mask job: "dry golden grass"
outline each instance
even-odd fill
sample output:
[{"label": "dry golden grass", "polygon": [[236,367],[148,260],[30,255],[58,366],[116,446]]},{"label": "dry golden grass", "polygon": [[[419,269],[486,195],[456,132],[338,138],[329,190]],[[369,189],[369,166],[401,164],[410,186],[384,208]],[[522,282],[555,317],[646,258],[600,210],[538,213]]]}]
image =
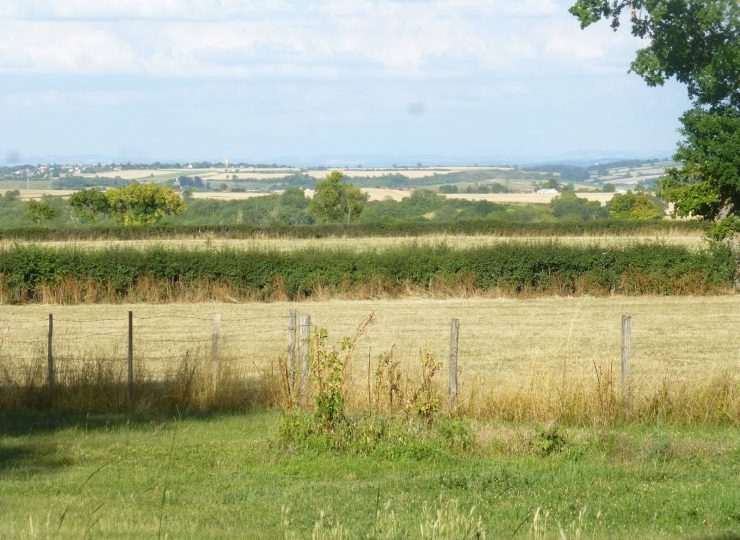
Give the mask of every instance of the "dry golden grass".
[{"label": "dry golden grass", "polygon": [[[442,360],[447,356],[450,318],[461,320],[460,365],[463,384],[471,384],[479,374],[486,374],[506,385],[531,381],[533,376],[564,378],[569,380],[594,377],[594,362],[602,367],[619,359],[620,314],[634,315],[633,370],[637,380],[649,381],[666,377],[693,381],[726,371],[737,377],[740,371],[740,297],[733,295],[717,297],[642,297],[511,299],[398,300],[305,302],[298,305],[299,312],[310,313],[315,324],[327,328],[334,340],[351,334],[358,322],[374,311],[377,320],[361,343],[362,356],[379,354],[395,345],[400,359],[414,363],[419,351],[426,348]],[[125,356],[127,310],[134,311],[137,356],[177,358],[187,353],[209,352],[213,314],[222,315],[220,352],[243,360],[245,369],[263,368],[287,350],[287,313],[292,304],[279,302],[241,304],[101,305],[58,306],[54,305],[0,306],[0,356],[24,357],[31,361],[44,359],[48,312],[55,315],[55,349],[59,356],[93,355]]]},{"label": "dry golden grass", "polygon": [[[459,199],[475,201],[485,201],[498,203],[541,204],[547,204],[559,194],[518,193],[493,193],[489,194],[447,194],[446,197],[453,199]],[[610,201],[613,197],[615,193],[585,192],[577,192],[578,197],[593,201],[598,201],[604,204]]]},{"label": "dry golden grass", "polygon": [[32,243],[52,247],[60,247],[72,249],[98,249],[114,247],[143,249],[155,246],[192,250],[231,248],[243,250],[288,252],[305,249],[347,249],[362,251],[408,246],[446,245],[453,248],[463,249],[488,246],[504,243],[536,244],[549,243],[559,243],[570,246],[582,246],[623,247],[640,244],[660,244],[680,246],[698,250],[706,245],[707,241],[699,230],[694,233],[666,231],[658,234],[637,236],[629,235],[603,235],[522,237],[486,235],[433,235],[414,237],[311,238],[307,239],[287,238],[228,239],[214,237],[184,238],[140,240],[92,240],[32,242],[0,240],[0,248],[6,248],[16,244]]},{"label": "dry golden grass", "polygon": [[245,200],[257,197],[267,196],[273,194],[268,192],[194,192],[192,195],[194,199],[204,199],[225,201],[236,200]]}]

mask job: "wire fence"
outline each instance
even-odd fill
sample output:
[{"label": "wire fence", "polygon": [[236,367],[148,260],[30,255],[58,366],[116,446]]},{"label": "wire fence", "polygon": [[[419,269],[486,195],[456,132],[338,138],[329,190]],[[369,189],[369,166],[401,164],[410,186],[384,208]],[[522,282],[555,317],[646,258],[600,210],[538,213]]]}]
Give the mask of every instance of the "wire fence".
[{"label": "wire fence", "polygon": [[[107,370],[134,386],[143,372],[155,379],[182,368],[184,363],[199,362],[214,375],[225,367],[241,376],[257,376],[282,366],[303,386],[300,380],[309,377],[308,344],[313,328],[327,328],[335,341],[352,333],[358,321],[339,313],[320,312],[318,317],[300,316],[295,309],[287,313],[267,315],[237,312],[191,314],[167,313],[138,315],[133,311],[120,317],[84,318],[51,314],[47,317],[0,317],[0,376],[20,384],[32,378],[44,378],[50,388],[57,382],[74,375]],[[483,369],[499,381],[511,380],[527,366],[532,377],[551,357],[562,361],[563,381],[574,357],[573,342],[579,341],[581,365],[587,365],[586,376],[593,377],[601,367],[591,362],[610,361],[627,399],[634,378],[637,384],[664,374],[655,371],[647,373],[644,366],[657,359],[675,371],[683,364],[689,365],[706,346],[701,343],[674,340],[670,329],[637,327],[634,345],[631,326],[613,319],[607,321],[613,333],[601,335],[577,324],[575,316],[569,326],[560,322],[556,342],[547,344],[547,351],[543,352],[543,339],[535,333],[543,329],[532,323],[532,337],[516,344],[495,344],[503,329],[485,321],[448,319],[427,317],[405,318],[390,325],[379,325],[357,356],[367,356],[367,362],[358,362],[358,375],[370,377],[371,358],[398,345],[404,359],[418,358],[423,346],[441,363],[451,400],[455,398],[459,377],[465,386],[473,382]],[[647,340],[647,333],[657,334],[660,339]],[[518,321],[519,327],[527,327],[528,321]],[[735,351],[735,361],[740,360],[740,351]]]},{"label": "wire fence", "polygon": [[230,368],[244,374],[256,374],[270,366],[281,352],[284,356],[288,316],[223,317],[219,314],[199,316],[174,314],[137,316],[135,312],[131,312],[131,327],[127,317],[85,319],[50,315],[46,317],[32,318],[24,317],[0,319],[0,373],[26,376],[41,368],[53,370],[56,378],[97,366],[127,370],[130,356],[135,369],[144,369],[153,374],[171,369],[187,359],[198,359],[216,362],[228,362]]}]

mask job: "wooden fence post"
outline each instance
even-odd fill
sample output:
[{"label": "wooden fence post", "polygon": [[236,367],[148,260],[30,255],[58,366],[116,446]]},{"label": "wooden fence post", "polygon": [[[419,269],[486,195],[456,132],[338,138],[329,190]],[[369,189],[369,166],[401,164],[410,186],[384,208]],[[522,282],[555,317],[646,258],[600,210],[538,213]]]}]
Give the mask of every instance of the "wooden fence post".
[{"label": "wooden fence post", "polygon": [[297,323],[297,309],[290,309],[289,313],[288,328],[288,342],[286,363],[288,384],[288,391],[292,394],[295,384],[295,355]]},{"label": "wooden fence post", "polygon": [[305,400],[308,388],[309,374],[309,352],[310,340],[311,322],[310,315],[301,315],[299,320],[300,332],[300,349],[301,371],[300,398],[301,401]]},{"label": "wooden fence post", "polygon": [[56,380],[55,371],[53,349],[53,314],[49,314],[48,319],[47,351],[48,381],[48,386],[50,399],[53,400]]},{"label": "wooden fence post", "polygon": [[459,319],[453,318],[451,322],[450,345],[449,371],[448,378],[449,406],[451,412],[455,406],[458,390],[458,374],[457,370],[458,358],[459,328]]},{"label": "wooden fence post", "polygon": [[133,361],[133,311],[128,311],[128,348],[127,369],[128,373],[127,396],[128,402],[130,406],[133,405],[134,395],[134,384]]},{"label": "wooden fence post", "polygon": [[628,415],[631,411],[632,397],[631,378],[630,374],[631,360],[631,341],[632,317],[627,315],[622,315],[621,357],[621,386],[624,408]]},{"label": "wooden fence post", "polygon": [[218,359],[218,345],[220,329],[221,314],[215,314],[213,324],[211,340],[211,363],[212,385],[213,394],[216,395],[219,366]]}]

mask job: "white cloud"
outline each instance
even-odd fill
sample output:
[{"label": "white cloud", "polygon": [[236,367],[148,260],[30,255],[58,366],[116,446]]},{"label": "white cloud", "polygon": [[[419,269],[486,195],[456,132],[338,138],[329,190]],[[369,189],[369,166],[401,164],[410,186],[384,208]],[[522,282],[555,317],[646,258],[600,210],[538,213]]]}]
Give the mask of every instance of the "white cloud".
[{"label": "white cloud", "polygon": [[534,73],[559,65],[578,64],[579,69],[599,69],[604,58],[629,57],[636,46],[620,32],[617,36],[602,25],[599,30],[582,32],[564,4],[549,0],[157,0],[6,0],[0,8],[0,73],[134,74],[158,77],[234,77],[239,78],[304,77],[315,79],[357,77],[429,78],[474,76],[483,73]]},{"label": "white cloud", "polygon": [[283,12],[291,9],[291,4],[285,0],[56,0],[52,2],[45,0],[5,0],[0,9],[0,17],[27,20],[118,20],[122,19],[161,20],[220,20]]}]

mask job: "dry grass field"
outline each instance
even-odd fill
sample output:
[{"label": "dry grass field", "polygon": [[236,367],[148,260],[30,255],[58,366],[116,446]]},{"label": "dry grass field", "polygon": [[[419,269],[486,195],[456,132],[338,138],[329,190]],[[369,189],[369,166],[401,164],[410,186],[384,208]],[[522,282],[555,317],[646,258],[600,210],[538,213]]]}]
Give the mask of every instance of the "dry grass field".
[{"label": "dry grass field", "polygon": [[[499,203],[540,204],[547,204],[559,194],[518,193],[493,193],[489,194],[449,194],[445,196],[451,199],[459,199],[477,201],[486,201]],[[615,193],[585,192],[577,192],[578,197],[593,201],[598,201],[604,204],[610,201],[613,197]]]},{"label": "dry grass field", "polygon": [[[476,400],[477,393],[524,397],[551,406],[563,406],[562,392],[571,392],[619,377],[621,314],[633,315],[632,366],[636,399],[654,394],[664,385],[697,390],[718,381],[737,386],[740,374],[740,296],[717,297],[663,297],[557,298],[524,300],[486,299],[306,302],[298,305],[299,312],[310,314],[314,325],[328,329],[332,343],[352,334],[359,322],[374,312],[377,321],[359,343],[352,370],[361,389],[368,376],[368,360],[394,348],[396,358],[410,371],[418,370],[419,352],[428,351],[445,364],[448,355],[450,319],[461,320],[459,360],[461,392],[471,409],[486,405]],[[73,306],[0,306],[0,368],[12,375],[19,367],[46,369],[47,314],[55,314],[54,344],[59,370],[78,365],[79,358],[105,358],[125,366],[128,309],[134,310],[135,361],[151,373],[176,367],[183,357],[209,356],[213,315],[221,314],[219,353],[234,371],[257,373],[276,369],[279,357],[286,357],[288,303],[252,304],[93,305]]]},{"label": "dry grass field", "polygon": [[30,243],[52,247],[74,249],[135,248],[143,249],[155,246],[159,247],[192,250],[210,249],[215,250],[226,248],[243,250],[287,252],[308,249],[349,249],[363,251],[410,246],[444,245],[454,248],[464,249],[489,246],[502,243],[534,244],[555,243],[571,246],[583,246],[624,247],[641,244],[658,244],[687,247],[693,249],[701,249],[707,245],[707,240],[697,231],[694,235],[686,232],[636,236],[631,235],[569,236],[544,236],[538,237],[479,235],[432,235],[413,237],[376,237],[346,238],[338,237],[301,239],[297,238],[274,238],[228,239],[215,237],[181,238],[141,240],[93,240],[30,242],[14,240],[0,240],[0,248],[6,248],[16,244],[26,244]]},{"label": "dry grass field", "polygon": [[[444,195],[451,199],[458,199],[474,201],[486,201],[507,204],[548,204],[557,194],[517,193],[505,193],[475,194],[460,193]],[[367,193],[370,201],[380,201],[390,199],[399,201],[413,194],[413,189],[369,188],[362,188],[363,192]],[[194,194],[194,198],[225,200],[238,200],[270,194],[257,192],[246,193],[234,192],[203,192]],[[589,200],[598,201],[604,204],[612,199],[614,193],[600,193],[596,192],[584,193],[578,192],[578,196]],[[313,190],[307,188],[305,192],[308,197],[313,197]]]}]

